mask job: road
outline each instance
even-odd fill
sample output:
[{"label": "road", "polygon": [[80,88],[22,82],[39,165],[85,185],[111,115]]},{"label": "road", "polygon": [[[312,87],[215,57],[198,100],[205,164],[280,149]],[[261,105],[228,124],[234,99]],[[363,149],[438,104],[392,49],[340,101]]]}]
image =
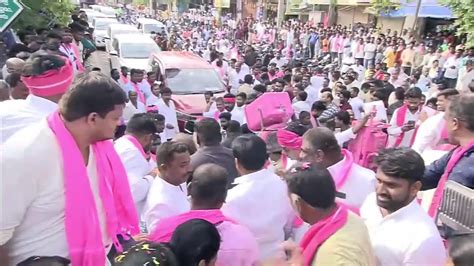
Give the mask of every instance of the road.
[{"label": "road", "polygon": [[106,51],[100,50],[96,50],[96,51],[92,53],[90,57],[86,60],[85,65],[86,68],[90,70],[91,69],[95,67],[101,68],[101,72],[105,74],[110,75],[111,70],[110,63],[110,56]]}]

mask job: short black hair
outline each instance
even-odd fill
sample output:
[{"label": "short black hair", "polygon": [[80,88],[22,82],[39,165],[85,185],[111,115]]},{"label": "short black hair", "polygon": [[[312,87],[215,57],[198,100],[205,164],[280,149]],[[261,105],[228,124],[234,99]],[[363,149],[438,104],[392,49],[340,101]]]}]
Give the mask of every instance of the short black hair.
[{"label": "short black hair", "polygon": [[247,94],[243,92],[241,92],[237,94],[236,97],[236,98],[239,97],[243,98],[244,102],[247,100]]},{"label": "short black hair", "polygon": [[149,112],[146,114],[152,119],[157,122],[164,122],[165,120],[165,116],[161,114],[157,113]]},{"label": "short black hair", "polygon": [[388,176],[398,178],[406,179],[412,182],[420,181],[423,176],[425,169],[425,164],[423,158],[415,151],[409,148],[404,147],[400,148],[391,148],[382,150],[377,156],[375,161],[378,167],[378,169]]},{"label": "short black hair", "polygon": [[288,124],[285,129],[288,131],[292,132],[298,135],[299,136],[303,136],[307,129],[306,127],[299,123],[299,121],[293,121],[289,123]]},{"label": "short black hair", "polygon": [[67,91],[60,101],[60,110],[61,114],[66,121],[74,121],[80,118],[87,116],[92,113],[97,113],[100,117],[104,118],[107,114],[115,109],[116,105],[122,105],[126,103],[127,97],[121,86],[105,74],[98,72],[90,72],[77,77],[76,80],[71,89]]},{"label": "short black hair", "polygon": [[340,92],[340,94],[343,98],[348,99],[352,98],[351,97],[351,93],[349,91],[345,90],[344,90]]},{"label": "short black hair", "polygon": [[57,55],[49,54],[43,51],[38,51],[32,54],[31,54],[29,58],[25,63],[22,73],[23,76],[36,76],[41,75],[48,71],[52,70],[59,69],[65,65],[65,61],[61,56]]},{"label": "short black hair", "polygon": [[405,99],[412,98],[416,98],[421,99],[422,97],[422,93],[421,89],[417,87],[412,87],[414,88],[409,88],[405,93]]},{"label": "short black hair", "polygon": [[179,154],[187,152],[189,153],[189,149],[187,145],[183,143],[179,142],[171,141],[170,141],[162,143],[157,149],[156,154],[157,165],[166,165],[172,162],[175,154]]},{"label": "short black hair", "polygon": [[454,265],[465,266],[471,265],[474,260],[474,235],[471,231],[471,233],[461,234],[452,236],[448,238],[448,252],[451,259]]},{"label": "short black hair", "polygon": [[317,101],[313,103],[311,109],[313,111],[325,111],[327,109],[325,105],[322,101]]},{"label": "short black hair", "polygon": [[160,93],[161,95],[166,94],[172,94],[172,90],[168,87],[164,87],[160,89]]},{"label": "short black hair", "polygon": [[352,90],[358,94],[360,90],[359,89],[358,87],[351,87],[351,91]]},{"label": "short black hair", "polygon": [[134,74],[144,74],[144,71],[140,69],[136,69],[134,68],[130,70],[130,76],[132,76]]},{"label": "short black hair", "polygon": [[158,132],[154,119],[149,114],[145,113],[137,113],[139,114],[134,114],[130,120],[129,121],[126,128],[126,132],[134,134],[141,135],[154,134]]},{"label": "short black hair", "polygon": [[300,91],[299,93],[298,91],[298,96],[301,101],[306,101],[308,96],[308,94],[304,91]]},{"label": "short black hair", "polygon": [[459,91],[455,89],[447,89],[440,91],[437,95],[437,97],[442,96],[446,97],[444,98],[449,98],[450,96],[459,95]]},{"label": "short black hair", "polygon": [[263,168],[268,158],[266,145],[264,141],[259,137],[252,134],[240,136],[233,141],[232,146],[233,154],[241,166],[248,170],[253,171],[257,171]]},{"label": "short black hair", "polygon": [[216,164],[204,164],[199,166],[195,169],[193,173],[193,177],[189,186],[189,194],[191,197],[193,202],[196,203],[203,204],[207,206],[215,206],[224,203],[227,193],[229,173],[225,168]]},{"label": "short black hair", "polygon": [[474,114],[474,94],[464,94],[462,95],[458,95],[450,97],[449,112],[451,117],[456,118],[460,121],[464,123],[466,128],[471,132],[474,132],[474,120],[472,115]]},{"label": "short black hair", "polygon": [[216,257],[220,246],[221,238],[219,233],[214,224],[202,219],[192,219],[183,223],[176,228],[170,240],[170,244],[175,254],[179,261],[179,265],[198,265],[201,260],[205,260],[206,264]]},{"label": "short black hair", "polygon": [[242,131],[241,126],[239,122],[234,120],[230,120],[227,126],[226,132],[229,133],[241,133]]},{"label": "short black hair", "polygon": [[395,90],[395,96],[397,100],[399,100],[403,101],[405,97],[405,91],[403,87],[397,87]]},{"label": "short black hair", "polygon": [[211,91],[206,91],[205,90],[204,95],[212,96],[211,97],[215,94]]},{"label": "short black hair", "polygon": [[307,117],[310,117],[311,114],[309,112],[305,111],[301,111],[299,114],[299,115],[298,119],[301,120]]},{"label": "short black hair", "polygon": [[327,209],[334,205],[336,196],[336,187],[333,179],[329,171],[324,168],[317,168],[311,165],[309,168],[300,166],[296,166],[290,170],[288,175],[286,177],[289,192],[297,195],[307,203],[314,208]]},{"label": "short black hair", "polygon": [[321,94],[325,92],[330,92],[331,93],[332,92],[331,88],[324,88],[320,91],[320,95]]},{"label": "short black hair", "polygon": [[244,83],[251,84],[253,83],[253,76],[249,74],[248,74],[244,76]]},{"label": "short black hair", "polygon": [[266,86],[262,84],[258,84],[254,86],[253,89],[253,90],[261,93],[265,93],[267,90]]},{"label": "short black hair", "polygon": [[343,124],[348,125],[350,125],[350,114],[346,111],[338,111],[340,112],[336,113],[335,117],[343,122]]},{"label": "short black hair", "polygon": [[8,75],[5,80],[10,87],[16,87],[21,81],[21,74],[19,73],[13,72]]},{"label": "short black hair", "polygon": [[220,130],[220,126],[218,122],[214,119],[212,118],[204,118],[197,123],[195,129],[200,145],[208,146],[209,145],[215,145],[220,143],[222,139],[222,136]]},{"label": "short black hair", "polygon": [[223,119],[222,118],[227,120],[230,121],[232,116],[233,115],[229,112],[223,112],[219,114],[219,119]]}]

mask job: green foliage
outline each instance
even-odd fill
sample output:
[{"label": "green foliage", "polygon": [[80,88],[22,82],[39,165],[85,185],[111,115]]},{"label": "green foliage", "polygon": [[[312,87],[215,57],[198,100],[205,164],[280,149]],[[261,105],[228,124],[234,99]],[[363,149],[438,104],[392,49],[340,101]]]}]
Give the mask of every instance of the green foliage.
[{"label": "green foliage", "polygon": [[378,15],[382,14],[386,14],[393,10],[399,9],[400,5],[396,3],[395,4],[393,0],[371,0],[371,8],[370,6],[371,13]]},{"label": "green foliage", "polygon": [[18,19],[13,23],[12,27],[18,30],[21,30],[28,26],[32,26],[36,28],[42,28],[50,26],[53,24],[58,24],[67,25],[70,20],[71,12],[74,8],[74,6],[70,0],[22,0],[22,2],[25,7],[24,11],[20,15]]},{"label": "green foliage", "polygon": [[474,0],[442,0],[442,3],[447,6],[452,10],[454,14],[457,18],[454,23],[459,27],[457,31],[457,35],[467,34],[467,42],[466,42],[468,46],[474,46]]},{"label": "green foliage", "polygon": [[133,0],[133,4],[136,5],[141,5],[148,6],[149,4],[149,0]]}]

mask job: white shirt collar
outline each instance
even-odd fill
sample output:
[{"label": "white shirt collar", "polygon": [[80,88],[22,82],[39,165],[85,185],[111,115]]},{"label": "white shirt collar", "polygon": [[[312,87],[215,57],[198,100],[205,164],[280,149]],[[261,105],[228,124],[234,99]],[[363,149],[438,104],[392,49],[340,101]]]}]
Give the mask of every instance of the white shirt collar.
[{"label": "white shirt collar", "polygon": [[[256,181],[256,180],[260,179],[265,176],[269,176],[265,173],[267,173],[268,169],[261,169],[261,170],[245,175],[239,177],[234,180],[233,184],[240,184],[248,182]],[[274,173],[270,173],[268,174],[272,174]]]},{"label": "white shirt collar", "polygon": [[383,222],[389,220],[400,220],[409,219],[410,215],[414,213],[418,213],[417,209],[421,208],[420,207],[419,203],[418,203],[416,198],[415,198],[407,205],[392,213],[385,216],[386,217],[383,216],[379,206],[375,203],[377,210],[378,211],[376,215],[380,220],[380,222]]}]

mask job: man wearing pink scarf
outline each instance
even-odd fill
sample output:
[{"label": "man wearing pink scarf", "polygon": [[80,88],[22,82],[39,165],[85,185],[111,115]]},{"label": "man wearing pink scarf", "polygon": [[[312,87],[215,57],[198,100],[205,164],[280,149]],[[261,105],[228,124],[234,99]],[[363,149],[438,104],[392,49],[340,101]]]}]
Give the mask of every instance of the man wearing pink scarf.
[{"label": "man wearing pink scarf", "polygon": [[258,261],[258,246],[255,238],[246,227],[227,217],[220,210],[225,200],[227,193],[227,184],[228,174],[225,168],[214,164],[203,164],[194,171],[192,180],[188,188],[191,199],[191,211],[175,216],[163,219],[158,223],[150,236],[150,240],[157,242],[169,242],[174,231],[180,224],[192,219],[203,219],[212,223],[216,226],[221,236],[222,242],[218,254],[216,264],[218,266],[250,266],[255,265]]},{"label": "man wearing pink scarf", "polygon": [[134,235],[138,233],[138,220],[125,171],[111,141],[125,105],[126,95],[116,82],[101,73],[93,72],[78,79],[72,89],[61,99],[59,111],[55,112],[40,122],[22,130],[10,138],[2,147],[2,176],[0,174],[2,218],[0,222],[0,253],[8,255],[8,261],[1,265],[14,265],[33,256],[58,256],[71,259],[72,265],[99,266],[107,264],[106,255],[112,244],[120,251],[121,247],[118,241],[118,236]]},{"label": "man wearing pink scarf", "polygon": [[345,204],[356,213],[368,195],[374,192],[375,182],[375,174],[374,172],[355,163],[351,152],[345,149],[341,149],[333,132],[327,128],[323,127],[320,127],[311,129],[304,134],[302,143],[301,154],[301,159],[306,162],[309,162],[318,167],[326,169],[330,172],[336,185],[336,189],[347,196],[339,201]]},{"label": "man wearing pink scarf", "polygon": [[301,167],[293,168],[287,179],[288,191],[292,205],[302,219],[311,226],[299,244],[299,249],[295,248],[289,250],[291,265],[302,265],[306,266],[319,265],[375,265],[373,253],[367,228],[362,220],[343,205],[337,204],[335,200],[337,194],[336,185],[330,173],[325,169],[310,165],[306,165]]}]

